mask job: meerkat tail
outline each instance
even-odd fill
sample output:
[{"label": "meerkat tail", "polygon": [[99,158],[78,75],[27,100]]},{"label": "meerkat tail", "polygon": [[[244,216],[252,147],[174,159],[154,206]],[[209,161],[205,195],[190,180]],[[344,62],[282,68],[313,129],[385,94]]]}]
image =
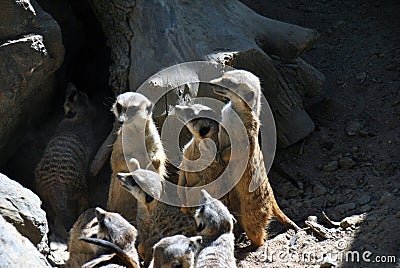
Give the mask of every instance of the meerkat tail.
[{"label": "meerkat tail", "polygon": [[114,144],[118,136],[118,130],[121,126],[121,125],[116,119],[113,125],[113,127],[110,133],[104,141],[101,146],[97,152],[90,165],[89,172],[90,176],[96,176],[110,155]]},{"label": "meerkat tail", "polygon": [[108,241],[96,238],[91,238],[81,237],[80,240],[93,244],[104,247],[111,250],[123,261],[127,268],[137,268],[139,267],[137,263],[132,260],[120,247],[115,244]]},{"label": "meerkat tail", "polygon": [[270,192],[272,196],[271,200],[272,210],[274,216],[277,220],[286,225],[292,227],[297,231],[301,229],[287,216],[284,213],[280,208],[276,200],[271,187],[268,188],[270,188]]}]

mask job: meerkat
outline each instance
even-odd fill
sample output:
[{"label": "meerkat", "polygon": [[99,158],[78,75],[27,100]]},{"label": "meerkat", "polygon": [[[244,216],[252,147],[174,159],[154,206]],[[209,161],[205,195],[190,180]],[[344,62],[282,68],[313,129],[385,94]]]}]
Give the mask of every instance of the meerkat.
[{"label": "meerkat", "polygon": [[84,237],[89,238],[97,238],[98,230],[98,223],[95,212],[95,208],[90,208],[82,213],[74,224],[69,233],[68,249],[70,256],[66,263],[66,267],[79,267],[88,261],[92,259],[101,251],[98,246],[81,241],[80,238]]},{"label": "meerkat", "polygon": [[[117,257],[121,260],[124,267],[132,268],[139,267],[139,257],[135,246],[137,234],[136,228],[132,225],[118,213],[108,212],[98,207],[97,206],[95,213],[98,224],[98,232],[96,238],[90,237],[82,237],[81,240],[86,242],[89,244],[94,244],[103,248],[107,249],[116,254]],[[95,264],[105,261],[113,263],[111,255],[101,255],[84,265],[91,268],[94,263]]]},{"label": "meerkat", "polygon": [[195,256],[199,250],[202,240],[202,236],[187,237],[183,235],[174,235],[176,236],[166,237],[162,239],[154,245],[153,250],[153,259],[150,264],[149,268],[175,268],[179,267],[184,268],[190,268],[194,267]]},{"label": "meerkat", "polygon": [[119,173],[118,176],[124,188],[137,199],[137,224],[140,242],[138,248],[139,255],[144,259],[145,266],[148,266],[153,256],[152,251],[154,245],[160,240],[165,237],[180,234],[187,236],[194,236],[196,232],[196,226],[194,218],[182,212],[179,207],[173,206],[159,201],[160,197],[165,194],[165,186],[166,182],[164,178],[153,171],[141,169],[135,171],[130,173]]},{"label": "meerkat", "polygon": [[201,248],[202,248],[196,259],[196,268],[205,267],[237,267],[234,255],[234,242],[235,238],[233,234],[233,230],[235,219],[224,204],[220,200],[215,199],[204,190],[201,190],[201,203],[204,203],[195,211],[195,219],[197,227],[197,231],[203,240]]},{"label": "meerkat", "polygon": [[64,106],[65,117],[59,124],[55,134],[48,144],[40,161],[35,170],[35,187],[37,192],[43,203],[44,208],[50,221],[54,220],[53,233],[61,239],[67,239],[68,234],[67,232],[78,217],[88,206],[86,183],[86,176],[90,159],[92,154],[93,127],[95,115],[95,110],[86,94],[77,90],[71,82],[68,86]]},{"label": "meerkat", "polygon": [[[238,222],[254,245],[259,246],[263,245],[267,237],[266,228],[271,218],[275,217],[281,222],[298,230],[300,228],[284,214],[279,207],[276,201],[268,179],[263,159],[263,155],[258,142],[260,123],[259,118],[261,106],[261,87],[259,79],[250,72],[242,70],[235,70],[224,73],[222,77],[209,82],[218,86],[214,87],[214,92],[229,99],[229,103],[225,105],[222,111],[222,125],[228,125],[236,113],[241,120],[247,132],[250,146],[248,153],[249,157],[246,168],[239,181],[234,188],[229,194],[230,209],[237,215]],[[221,154],[226,155],[233,161],[240,161],[240,159],[235,159],[230,154],[230,142],[226,132],[221,131],[221,135],[219,137]],[[258,182],[262,184],[254,191],[250,193],[249,188],[251,181]]]},{"label": "meerkat", "polygon": [[117,138],[113,146],[111,157],[112,177],[109,192],[107,207],[108,210],[120,213],[124,217],[131,222],[135,222],[136,210],[136,199],[121,187],[116,175],[121,172],[124,173],[129,172],[128,164],[124,157],[135,157],[139,162],[141,167],[152,168],[159,174],[164,177],[166,176],[166,171],[165,167],[166,157],[160,137],[156,127],[152,119],[152,104],[146,97],[139,93],[131,92],[127,92],[118,96],[116,101],[113,106],[112,110],[116,118],[122,125],[118,132]]},{"label": "meerkat", "polygon": [[[210,108],[204,105],[198,104],[194,104],[190,105],[184,106],[179,105],[175,106],[174,113],[185,125],[192,135],[192,139],[183,147],[183,155],[184,157],[180,166],[178,185],[186,187],[196,187],[206,185],[210,183],[220,176],[225,169],[218,151],[219,144],[218,139],[219,123],[211,118],[216,118],[215,112]],[[203,164],[201,163],[192,167],[199,171],[192,172],[187,170],[191,169],[187,163],[186,159],[192,161],[198,161],[204,157],[206,162],[204,168],[199,166]],[[184,205],[189,197],[198,199],[198,196],[194,196],[190,193],[179,191],[178,193]],[[182,211],[186,213],[194,214],[195,207],[187,207],[183,206]],[[215,158],[214,155],[207,156],[206,153],[212,151],[210,142],[215,144]],[[226,197],[224,199],[225,204],[228,201]],[[210,189],[210,190],[217,191],[220,189]],[[211,157],[213,159],[207,159]]]}]

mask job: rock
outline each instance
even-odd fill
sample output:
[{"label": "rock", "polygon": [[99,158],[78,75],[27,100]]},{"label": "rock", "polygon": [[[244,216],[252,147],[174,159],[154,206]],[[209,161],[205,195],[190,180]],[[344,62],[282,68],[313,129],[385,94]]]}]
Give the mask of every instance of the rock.
[{"label": "rock", "polygon": [[361,206],[360,210],[364,213],[368,212],[372,210],[372,207],[368,204],[364,204],[366,205]]},{"label": "rock", "polygon": [[288,201],[285,199],[281,199],[279,202],[282,208],[288,208],[290,206]]},{"label": "rock", "polygon": [[345,204],[342,204],[335,207],[336,210],[342,214],[344,214],[348,211],[355,209],[356,206],[355,203],[349,203]]},{"label": "rock", "polygon": [[49,230],[45,212],[41,208],[41,201],[38,196],[28,189],[24,188],[18,183],[10,179],[4,175],[0,173],[0,215],[2,215],[4,219],[13,225],[21,234],[29,239],[42,253],[47,254],[49,251],[47,234]]},{"label": "rock", "polygon": [[0,28],[0,75],[1,79],[0,100],[0,164],[8,159],[18,145],[18,141],[25,132],[20,130],[27,127],[27,121],[38,120],[48,105],[41,105],[49,100],[53,92],[53,80],[55,71],[61,66],[64,56],[61,31],[57,23],[50,15],[43,11],[36,2],[28,0],[17,1],[7,0],[0,7],[0,26],[4,21],[7,29],[11,25],[16,27],[15,32],[13,27],[7,30]]},{"label": "rock", "polygon": [[362,83],[366,79],[367,75],[367,73],[365,72],[361,72],[357,74],[356,73],[355,78]]},{"label": "rock", "polygon": [[370,202],[371,200],[371,196],[368,194],[364,194],[362,195],[358,198],[358,202],[360,205],[364,205]]},{"label": "rock", "polygon": [[359,131],[359,136],[362,137],[368,137],[368,131],[362,130]]},{"label": "rock", "polygon": [[313,193],[318,196],[325,195],[327,191],[327,190],[321,183],[317,183],[314,187],[313,189]]},{"label": "rock", "polygon": [[310,215],[309,217],[308,215],[307,221],[313,222],[317,222],[317,216]]},{"label": "rock", "polygon": [[394,197],[391,193],[387,192],[385,192],[382,196],[380,200],[379,199],[379,204],[382,205],[383,205],[393,200],[394,198]]},{"label": "rock", "polygon": [[349,121],[351,122],[348,122],[345,130],[347,135],[350,136],[355,136],[359,133],[360,129],[364,126],[358,122],[354,121]]},{"label": "rock", "polygon": [[366,218],[366,214],[365,213],[360,215],[355,215],[348,217],[344,218],[340,223],[340,227],[344,228],[344,229],[351,226],[357,226],[362,223],[365,219]]},{"label": "rock", "polygon": [[320,268],[328,268],[337,267],[338,265],[337,261],[336,261],[332,258],[331,258],[329,254],[325,256],[324,256],[322,261],[320,265]]},{"label": "rock", "polygon": [[326,165],[323,167],[323,171],[332,172],[337,170],[338,168],[338,161],[332,161],[330,162]]},{"label": "rock", "polygon": [[30,241],[19,233],[13,225],[9,223],[0,215],[0,234],[1,232],[0,241],[0,267],[51,267],[44,256],[40,253]]},{"label": "rock", "polygon": [[339,160],[339,166],[343,168],[349,169],[355,166],[356,163],[355,162],[352,158],[348,157],[344,157]]},{"label": "rock", "polygon": [[0,13],[0,40],[5,40],[11,37],[20,35],[28,33],[33,27],[38,27],[38,20],[34,9],[29,0],[21,0],[17,1],[13,0],[6,0],[1,4]]}]

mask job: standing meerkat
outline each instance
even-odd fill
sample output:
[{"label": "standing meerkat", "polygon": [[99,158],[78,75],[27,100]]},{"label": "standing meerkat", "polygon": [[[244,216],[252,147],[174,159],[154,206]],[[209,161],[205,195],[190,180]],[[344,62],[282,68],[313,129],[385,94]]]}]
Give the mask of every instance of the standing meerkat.
[{"label": "standing meerkat", "polygon": [[150,264],[149,268],[175,268],[179,267],[184,268],[190,268],[194,267],[195,256],[200,248],[200,244],[202,240],[201,236],[189,237],[189,238],[183,235],[174,235],[176,236],[166,237],[162,239],[156,243],[153,249],[153,259]]},{"label": "standing meerkat", "polygon": [[[179,120],[183,122],[192,135],[192,139],[183,147],[183,159],[180,168],[178,185],[186,187],[196,187],[206,185],[210,183],[220,176],[224,172],[225,167],[222,163],[218,149],[219,145],[218,137],[219,127],[219,123],[213,119],[217,116],[212,109],[204,105],[198,104],[193,104],[184,106],[176,105],[174,111]],[[189,198],[193,198],[199,201],[199,196],[194,196],[189,192],[178,191],[178,193],[183,203]],[[182,211],[193,215],[195,208],[182,206]],[[197,161],[189,165],[186,159],[190,161]],[[212,188],[211,191],[218,191],[219,189]],[[212,143],[216,145],[212,149]],[[215,154],[211,154],[214,148]],[[185,170],[197,170],[193,172]],[[224,202],[229,201],[225,197]]]},{"label": "standing meerkat", "polygon": [[187,236],[193,236],[196,232],[196,226],[194,218],[182,212],[179,207],[169,205],[159,201],[160,196],[165,195],[165,179],[153,171],[141,169],[135,171],[130,173],[119,173],[118,176],[124,188],[137,199],[137,224],[140,243],[138,249],[140,255],[144,260],[146,266],[148,266],[153,256],[152,251],[153,246],[160,240],[165,237],[180,234]]},{"label": "standing meerkat", "polygon": [[[135,158],[139,161],[141,167],[150,168],[154,169],[161,176],[166,177],[166,167],[165,169],[166,156],[158,131],[152,119],[152,104],[146,97],[139,93],[131,92],[127,92],[118,96],[116,101],[113,106],[112,110],[116,118],[123,126],[118,130],[118,135],[112,150],[111,159],[112,175],[107,206],[108,210],[120,213],[124,217],[129,221],[134,222],[136,215],[136,202],[135,198],[121,187],[117,177],[120,172],[124,173],[129,172],[128,165],[124,157]],[[104,144],[101,146],[109,146]]]},{"label": "standing meerkat", "polygon": [[214,268],[222,267],[237,267],[234,255],[234,242],[235,238],[233,234],[233,227],[235,220],[227,208],[223,203],[209,195],[205,190],[201,190],[201,203],[204,203],[196,210],[195,219],[197,226],[198,235],[201,235],[202,239],[202,248],[197,257],[196,262],[196,268],[207,267],[216,267]]},{"label": "standing meerkat", "polygon": [[48,144],[40,161],[35,170],[35,187],[38,194],[43,202],[44,207],[49,219],[54,221],[53,232],[62,239],[66,239],[68,234],[67,232],[78,217],[88,206],[86,183],[86,176],[92,152],[93,126],[95,115],[95,111],[86,94],[77,90],[71,82],[68,86],[64,106],[65,117],[58,126],[55,134]]},{"label": "standing meerkat", "polygon": [[[250,146],[248,153],[249,157],[246,168],[238,183],[229,194],[230,207],[237,217],[239,223],[255,246],[259,246],[263,245],[267,237],[266,228],[271,218],[275,217],[281,222],[298,230],[300,228],[284,214],[279,207],[276,201],[268,179],[263,159],[263,155],[258,142],[260,124],[259,119],[261,104],[261,88],[259,79],[250,72],[241,70],[226,71],[221,78],[210,81],[210,83],[220,85],[214,88],[215,93],[230,99],[229,103],[225,105],[222,111],[222,125],[228,125],[232,121],[235,113],[239,116],[246,130]],[[241,161],[230,155],[230,145],[229,138],[225,132],[221,130],[220,141],[220,149],[224,159],[232,159],[229,161]],[[262,184],[254,191],[249,193],[249,186],[252,181]]]}]

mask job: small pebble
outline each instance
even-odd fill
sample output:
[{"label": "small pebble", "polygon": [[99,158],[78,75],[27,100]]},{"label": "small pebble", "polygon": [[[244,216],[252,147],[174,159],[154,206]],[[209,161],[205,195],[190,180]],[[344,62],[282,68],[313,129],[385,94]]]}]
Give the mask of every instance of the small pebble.
[{"label": "small pebble", "polygon": [[338,165],[339,167],[338,161],[332,161],[330,162],[323,167],[323,171],[332,172],[338,170]]},{"label": "small pebble", "polygon": [[325,188],[321,183],[317,183],[314,187],[313,189],[313,193],[318,196],[325,195],[327,192],[326,186]]},{"label": "small pebble", "polygon": [[358,122],[354,121],[349,121],[351,122],[348,122],[345,130],[347,135],[352,136],[356,136],[359,132],[363,125]]},{"label": "small pebble", "polygon": [[365,194],[361,195],[358,199],[358,203],[361,205],[364,205],[370,202],[371,200],[371,196],[367,194]]},{"label": "small pebble", "polygon": [[340,167],[347,169],[349,169],[355,166],[355,164],[356,164],[354,160],[349,157],[344,157],[340,159],[339,162]]}]

